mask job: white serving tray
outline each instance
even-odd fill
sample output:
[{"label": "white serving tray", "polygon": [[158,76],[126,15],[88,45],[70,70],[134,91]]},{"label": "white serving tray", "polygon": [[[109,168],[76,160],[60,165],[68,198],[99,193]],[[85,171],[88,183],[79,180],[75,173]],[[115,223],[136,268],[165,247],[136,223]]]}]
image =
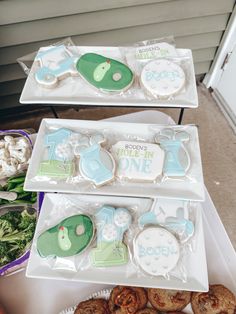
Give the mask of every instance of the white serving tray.
[{"label": "white serving tray", "polygon": [[82,131],[88,129],[92,132],[105,132],[105,134],[113,135],[115,139],[114,143],[125,136],[144,138],[148,142],[152,142],[154,134],[166,127],[181,130],[185,129],[185,126],[166,126],[151,124],[143,124],[99,121],[58,119],[43,119],[39,129],[38,135],[34,147],[26,178],[24,189],[31,191],[58,192],[67,193],[101,194],[106,195],[129,196],[158,197],[193,200],[200,201],[204,201],[204,187],[200,151],[197,127],[193,126],[186,126],[186,130],[190,135],[190,140],[186,147],[190,153],[191,165],[187,175],[188,179],[184,179],[178,180],[170,179],[159,182],[161,183],[147,182],[142,183],[130,181],[120,182],[116,180],[102,187],[96,188],[86,180],[72,183],[61,180],[55,183],[55,180],[49,181],[41,181],[40,177],[37,177],[37,173],[41,159],[45,150],[44,143],[44,138],[49,128],[57,129],[62,127],[70,129],[74,131]]},{"label": "white serving tray", "polygon": [[[36,81],[34,77],[35,72],[38,68],[38,63],[34,62],[28,76],[19,101],[23,104],[61,104],[65,105],[69,104],[78,105],[105,106],[116,106],[153,107],[177,107],[194,108],[198,107],[198,99],[196,87],[195,76],[192,54],[191,49],[177,49],[178,54],[179,56],[189,60],[187,79],[186,92],[175,96],[174,100],[166,100],[148,99],[140,88],[137,82],[127,91],[121,95],[108,95],[97,91],[78,76],[76,77],[69,77],[61,81],[55,88],[47,89],[40,86]],[[78,55],[78,56],[87,52],[94,52],[124,62],[121,52],[121,48],[117,47],[87,46],[79,46],[77,47],[71,47]],[[47,49],[50,47],[44,47],[40,49]]]},{"label": "white serving tray", "polygon": [[[199,202],[196,211],[198,225],[194,241],[195,245],[193,251],[186,256],[186,273],[188,279],[186,283],[172,276],[167,280],[162,277],[157,277],[145,276],[133,271],[128,277],[127,274],[133,267],[131,261],[127,265],[116,267],[108,267],[103,269],[92,267],[77,272],[73,271],[53,270],[49,265],[49,263],[40,257],[37,251],[36,244],[37,237],[45,230],[45,224],[51,216],[51,210],[56,210],[57,222],[65,218],[64,209],[70,201],[79,206],[84,203],[98,203],[111,205],[117,207],[136,207],[136,212],[144,211],[152,208],[156,203],[152,199],[119,197],[109,196],[101,196],[79,195],[46,194],[42,207],[33,242],[30,257],[27,268],[26,275],[28,277],[86,282],[109,284],[115,284],[137,286],[154,287],[185,290],[200,291],[208,291],[208,281],[206,261],[204,239],[201,214],[201,207]],[[162,208],[167,209],[169,205],[168,201],[161,200]],[[182,205],[183,201],[177,201],[176,208]],[[56,208],[54,204],[58,204]],[[60,219],[57,218],[61,215]]]}]

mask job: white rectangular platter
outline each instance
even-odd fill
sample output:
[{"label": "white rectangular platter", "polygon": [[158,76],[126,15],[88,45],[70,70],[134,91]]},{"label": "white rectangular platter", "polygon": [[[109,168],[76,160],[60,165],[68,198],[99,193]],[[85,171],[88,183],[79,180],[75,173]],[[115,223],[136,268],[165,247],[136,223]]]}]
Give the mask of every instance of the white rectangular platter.
[{"label": "white rectangular platter", "polygon": [[[58,119],[43,119],[39,131],[33,151],[25,183],[24,190],[35,191],[95,194],[129,196],[158,197],[163,197],[167,198],[195,200],[200,201],[204,200],[204,189],[200,151],[197,127],[193,126],[168,126],[149,124],[143,124],[114,122],[96,121]],[[56,182],[53,180],[43,180],[36,175],[45,150],[44,141],[49,129],[67,128],[76,132],[86,130],[108,134],[113,140],[112,144],[125,137],[134,138],[140,138],[145,140],[149,143],[153,141],[153,135],[167,127],[179,131],[186,129],[190,136],[190,140],[187,147],[190,153],[191,165],[187,173],[186,178],[177,180],[173,179],[162,180],[159,182],[145,182],[121,181],[116,180],[103,186],[95,188],[85,180],[74,183],[61,180]]]},{"label": "white rectangular platter", "polygon": [[[46,194],[42,207],[32,246],[26,274],[28,277],[77,281],[96,283],[128,285],[135,286],[156,287],[174,289],[198,291],[208,291],[208,281],[204,239],[201,208],[200,203],[197,204],[196,211],[197,219],[196,230],[193,241],[195,243],[193,251],[186,254],[186,260],[184,263],[186,270],[187,281],[183,282],[180,278],[176,278],[172,275],[168,281],[165,277],[142,275],[136,271],[131,261],[122,266],[117,266],[101,268],[92,267],[80,269],[76,272],[71,261],[71,270],[60,269],[63,262],[60,258],[58,265],[52,267],[52,262],[42,258],[37,252],[36,243],[38,236],[49,227],[48,222],[52,215],[52,211],[56,212],[55,217],[57,223],[61,220],[65,218],[66,209],[69,202],[75,203],[78,208],[84,204],[91,204],[90,207],[95,203],[110,205],[116,207],[135,207],[135,213],[146,211],[155,207],[157,203],[151,199],[139,198],[134,198],[106,196],[72,195]],[[169,211],[169,205],[168,200],[161,200],[162,207]],[[183,201],[172,201],[176,207],[183,205]],[[77,263],[83,263],[78,256]],[[64,264],[69,268],[70,264]]]},{"label": "white rectangular platter", "polygon": [[[48,89],[41,86],[35,81],[35,73],[39,66],[37,62],[35,61],[28,76],[19,101],[24,104],[58,104],[65,105],[67,104],[93,106],[110,106],[159,107],[177,107],[194,108],[198,107],[198,101],[192,53],[190,49],[177,49],[179,58],[183,58],[183,60],[188,60],[188,72],[186,75],[187,78],[185,92],[175,96],[174,99],[170,99],[166,100],[162,99],[153,99],[147,98],[135,78],[135,83],[125,92],[121,94],[110,94],[110,95],[99,92],[93,87],[92,87],[79,76],[68,77],[64,79],[54,88]],[[79,46],[71,48],[78,57],[88,52],[91,52],[103,55],[109,58],[112,58],[122,62],[126,61],[122,55],[121,48],[117,47],[87,46]],[[41,51],[50,48],[48,47],[42,47]]]}]

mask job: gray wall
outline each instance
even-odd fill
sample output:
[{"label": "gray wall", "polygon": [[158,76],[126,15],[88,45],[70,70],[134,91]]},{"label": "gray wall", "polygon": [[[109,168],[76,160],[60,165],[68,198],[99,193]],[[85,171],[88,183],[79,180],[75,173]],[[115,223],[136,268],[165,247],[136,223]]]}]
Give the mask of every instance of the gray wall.
[{"label": "gray wall", "polygon": [[167,35],[175,35],[177,47],[193,49],[195,68],[196,74],[203,74],[208,71],[234,5],[235,0],[99,0],[88,0],[84,1],[78,0],[9,0],[0,2],[0,109],[6,107],[18,104],[19,95],[22,89],[25,79],[24,73],[16,62],[16,58],[37,50],[40,46],[44,46],[63,37],[71,36],[74,42],[79,45],[119,45],[144,39],[159,37]]}]

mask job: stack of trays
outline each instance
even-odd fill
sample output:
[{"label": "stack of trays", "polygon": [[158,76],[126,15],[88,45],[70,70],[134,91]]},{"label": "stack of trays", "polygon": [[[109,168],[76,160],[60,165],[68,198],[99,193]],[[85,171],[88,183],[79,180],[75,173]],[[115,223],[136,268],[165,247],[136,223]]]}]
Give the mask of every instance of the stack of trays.
[{"label": "stack of trays", "polygon": [[28,191],[42,191],[47,192],[43,203],[34,238],[27,270],[27,277],[49,278],[112,284],[116,284],[196,291],[208,291],[208,281],[202,221],[201,203],[204,199],[204,187],[197,127],[192,125],[177,126],[173,125],[162,125],[55,119],[44,119],[41,124],[26,177],[24,189]]}]

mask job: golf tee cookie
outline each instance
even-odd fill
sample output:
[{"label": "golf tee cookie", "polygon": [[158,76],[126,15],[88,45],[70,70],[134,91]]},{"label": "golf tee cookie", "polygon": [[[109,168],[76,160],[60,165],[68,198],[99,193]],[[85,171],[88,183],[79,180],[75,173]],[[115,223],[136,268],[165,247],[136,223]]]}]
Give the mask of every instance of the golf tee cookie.
[{"label": "golf tee cookie", "polygon": [[180,249],[179,244],[177,240],[173,234],[163,228],[157,227],[147,227],[140,232],[136,237],[134,241],[134,255],[137,265],[146,273],[150,275],[157,276],[164,276],[173,269],[174,269],[178,262],[180,254]]},{"label": "golf tee cookie", "polygon": [[41,257],[66,257],[76,255],[82,252],[87,249],[91,242],[93,238],[94,234],[94,228],[93,223],[90,217],[83,214],[79,214],[67,218],[63,220],[57,225],[47,230],[40,235],[37,240],[37,250]]},{"label": "golf tee cookie", "polygon": [[96,88],[102,91],[107,92],[121,92],[127,90],[131,86],[133,82],[134,76],[132,72],[128,66],[124,64],[119,61],[109,58],[103,56],[95,53],[86,53],[79,59],[76,66],[78,71],[83,78],[89,83]]},{"label": "golf tee cookie", "polygon": [[121,265],[128,263],[128,251],[127,247],[123,242],[123,236],[125,232],[129,227],[131,223],[131,216],[129,212],[126,208],[116,208],[109,206],[104,206],[100,209],[99,209],[96,215],[97,242],[97,247],[91,251],[91,255],[92,263],[95,267],[105,267]]},{"label": "golf tee cookie", "polygon": [[147,93],[148,94],[154,97],[167,98],[172,96],[176,94],[181,91],[184,86],[186,81],[185,74],[182,68],[177,64],[167,59],[157,59],[152,61],[151,61],[144,66],[141,73],[140,80],[142,86]]},{"label": "golf tee cookie", "polygon": [[112,151],[113,153],[118,165],[116,175],[120,178],[126,178],[131,180],[144,181],[151,181],[155,180],[158,176],[162,174],[164,158],[164,152],[159,146],[155,144],[139,142],[120,141],[114,145],[113,144]]}]

